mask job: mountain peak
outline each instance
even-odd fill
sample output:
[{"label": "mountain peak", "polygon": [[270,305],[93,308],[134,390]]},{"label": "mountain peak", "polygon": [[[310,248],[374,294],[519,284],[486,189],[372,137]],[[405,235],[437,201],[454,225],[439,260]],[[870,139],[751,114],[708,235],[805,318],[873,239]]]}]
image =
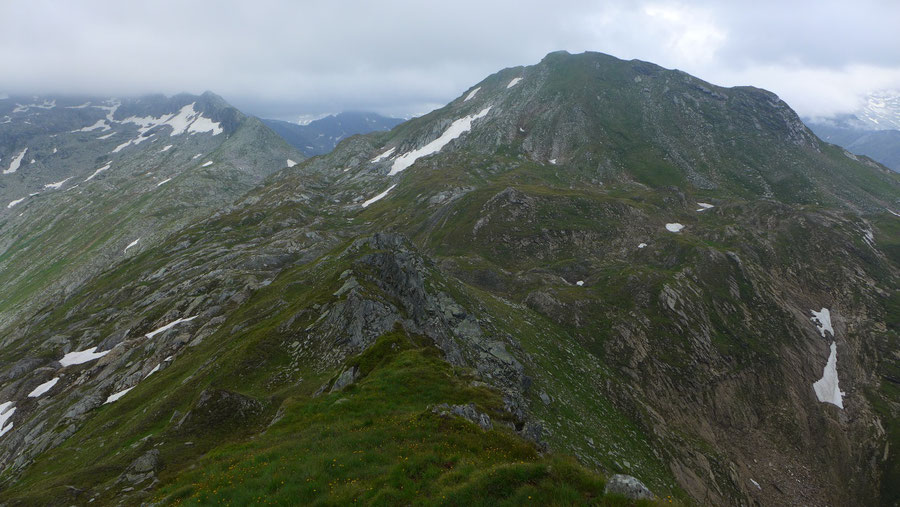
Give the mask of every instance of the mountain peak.
[{"label": "mountain peak", "polygon": [[[382,147],[370,154],[386,174],[395,175],[395,161],[418,152],[452,160],[454,151],[490,156],[520,156],[539,164],[566,167],[560,176],[572,185],[626,184],[655,188],[673,186],[689,191],[711,191],[734,197],[766,197],[793,203],[841,202],[876,210],[889,200],[898,183],[888,177],[881,188],[867,184],[870,168],[824,146],[806,127],[795,112],[772,92],[750,86],[720,87],[680,71],[637,60],[626,61],[601,53],[552,52],[534,66],[506,68],[484,79],[444,107],[410,121],[379,142]],[[463,129],[445,142],[437,142],[456,128]],[[379,160],[379,154],[393,148],[392,156]],[[438,151],[427,149],[433,142],[441,145]]]}]

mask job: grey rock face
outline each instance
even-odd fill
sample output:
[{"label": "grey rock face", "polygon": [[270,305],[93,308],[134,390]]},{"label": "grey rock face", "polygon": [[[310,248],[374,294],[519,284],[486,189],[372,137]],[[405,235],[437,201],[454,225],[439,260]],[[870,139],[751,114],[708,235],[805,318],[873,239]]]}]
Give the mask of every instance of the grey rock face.
[{"label": "grey rock face", "polygon": [[359,374],[359,370],[356,366],[352,366],[354,367],[349,368],[342,373],[335,382],[330,391],[331,392],[336,392],[342,390],[347,386],[353,383],[357,378]]},{"label": "grey rock face", "polygon": [[37,358],[26,358],[18,361],[8,368],[4,375],[8,380],[13,380],[35,369],[45,363],[47,361]]},{"label": "grey rock face", "polygon": [[159,452],[157,449],[153,449],[142,455],[132,462],[129,468],[131,471],[139,473],[144,473],[157,470],[159,465]]},{"label": "grey rock face", "polygon": [[491,430],[493,426],[489,416],[485,413],[478,411],[474,404],[460,405],[449,405],[445,403],[436,406],[432,409],[432,413],[445,417],[455,416],[463,418],[479,426],[486,431]]},{"label": "grey rock face", "polygon": [[643,499],[653,499],[654,495],[643,483],[634,477],[622,474],[616,474],[608,479],[605,489],[605,494],[618,494],[630,499],[638,500]]}]

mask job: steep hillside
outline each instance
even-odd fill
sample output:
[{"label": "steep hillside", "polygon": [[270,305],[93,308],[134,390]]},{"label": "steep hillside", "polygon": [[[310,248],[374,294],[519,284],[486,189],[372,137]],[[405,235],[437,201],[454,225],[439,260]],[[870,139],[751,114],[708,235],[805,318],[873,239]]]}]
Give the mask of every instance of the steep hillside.
[{"label": "steep hillside", "polygon": [[287,166],[287,158],[301,159],[300,155],[254,118],[248,118],[212,93],[201,96],[153,96],[134,99],[38,98],[27,101],[16,98],[0,101],[0,114],[6,114],[7,121],[0,125],[0,152],[10,164],[0,177],[0,199],[6,204],[0,208],[0,285],[5,296],[0,303],[0,328],[9,325],[24,308],[67,294],[99,272],[148,247],[192,221],[234,200],[272,173]]},{"label": "steep hillside", "polygon": [[710,504],[892,505],[898,497],[898,331],[899,177],[880,165],[853,157],[815,137],[777,96],[754,88],[723,88],[645,62],[617,60],[606,55],[553,53],[537,65],[503,70],[479,83],[445,107],[386,132],[352,137],[326,155],[280,171],[228,207],[144,249],[74,290],[62,301],[44,304],[3,331],[0,400],[7,408],[0,435],[1,501],[40,504],[138,502],[191,503],[272,501],[402,503],[613,503],[596,474],[628,473],[646,483],[661,501]]}]

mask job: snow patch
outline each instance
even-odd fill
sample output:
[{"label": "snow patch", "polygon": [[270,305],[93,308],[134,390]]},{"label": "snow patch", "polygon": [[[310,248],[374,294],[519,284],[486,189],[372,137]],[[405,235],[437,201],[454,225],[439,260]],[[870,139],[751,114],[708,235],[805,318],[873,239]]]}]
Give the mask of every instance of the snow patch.
[{"label": "snow patch", "polygon": [[97,105],[90,107],[101,109],[107,111],[106,119],[110,122],[114,122],[114,115],[117,110],[121,104],[121,102],[115,99],[111,99],[104,102],[106,105],[101,106]]},{"label": "snow patch", "polygon": [[18,170],[25,155],[29,148],[25,148],[23,151],[13,158],[8,169],[4,170],[2,174],[9,174],[14,173]]},{"label": "snow patch", "polygon": [[60,380],[59,376],[38,386],[27,395],[27,396],[32,398],[36,398],[44,394],[50,390]]},{"label": "snow patch", "polygon": [[94,123],[93,125],[76,130],[71,132],[89,132],[100,129],[104,132],[112,129],[107,123],[105,119],[101,119]]},{"label": "snow patch", "polygon": [[701,207],[695,211],[701,212],[703,211],[714,207],[714,205],[707,203],[701,202],[696,203]]},{"label": "snow patch", "polygon": [[666,227],[667,230],[671,232],[676,233],[680,232],[685,226],[679,223],[667,223],[665,227]]},{"label": "snow patch", "polygon": [[517,85],[522,79],[521,77],[516,77],[509,82],[507,86],[507,89],[511,88]]},{"label": "snow patch", "polygon": [[872,230],[865,230],[864,233],[864,241],[870,246],[874,248],[875,246],[875,241],[874,234]]},{"label": "snow patch", "polygon": [[181,323],[188,322],[194,320],[197,316],[193,316],[188,318],[180,318],[145,335],[147,339],[151,339],[158,334],[162,333]]},{"label": "snow patch", "polygon": [[6,424],[13,415],[16,409],[13,401],[9,401],[4,403],[0,404],[0,437],[13,428],[13,423]]},{"label": "snow patch", "polygon": [[576,282],[576,285],[579,286],[579,287],[584,285],[584,281],[582,280],[580,280]]},{"label": "snow patch", "polygon": [[555,159],[550,159],[549,162],[551,164],[556,165],[557,161],[557,159],[553,158]]},{"label": "snow patch", "polygon": [[818,312],[810,310],[813,316],[811,319],[816,325],[818,330],[823,337],[826,337],[825,331],[830,333],[833,338],[834,336],[834,332],[832,326],[829,309],[823,308]]},{"label": "snow patch", "polygon": [[387,190],[369,199],[362,203],[362,207],[364,208],[381,199],[385,197],[392,189],[396,187],[396,184],[390,186]]},{"label": "snow patch", "polygon": [[759,489],[761,490],[761,487],[759,483],[753,479],[749,479],[751,483]]},{"label": "snow patch", "polygon": [[162,363],[158,363],[144,378],[144,379],[148,378],[150,376],[158,371],[159,371],[160,368]]},{"label": "snow patch", "polygon": [[161,149],[160,152],[165,152],[172,148],[174,146],[170,144]]},{"label": "snow patch", "polygon": [[648,245],[645,243],[640,243],[637,248],[642,249],[646,247]]},{"label": "snow patch", "polygon": [[104,140],[108,139],[116,134],[116,132],[110,132],[112,133],[108,134],[95,138],[98,140]]},{"label": "snow patch", "polygon": [[379,162],[388,158],[396,151],[396,147],[392,147],[369,161],[372,163],[376,163]]},{"label": "snow patch", "polygon": [[288,168],[291,168],[297,165],[299,163],[291,159],[287,159],[286,162]]},{"label": "snow patch", "polygon": [[57,190],[61,188],[65,183],[71,179],[72,179],[72,176],[61,181],[44,185],[44,189],[53,189]]},{"label": "snow patch", "polygon": [[132,386],[109,396],[103,404],[113,403],[121,398],[136,386]]},{"label": "snow patch", "polygon": [[9,202],[7,208],[10,209],[27,199],[27,197],[25,197]]},{"label": "snow patch", "polygon": [[159,182],[156,186],[158,187],[172,180],[172,178],[168,178]]},{"label": "snow patch", "polygon": [[111,153],[116,153],[129,146],[133,145],[137,145],[149,139],[155,135],[155,133],[145,137],[142,134],[137,137],[133,139],[119,145],[113,149]]},{"label": "snow patch", "polygon": [[96,352],[97,347],[76,352],[71,352],[64,355],[59,361],[62,366],[67,366],[81,364],[98,359],[109,353],[109,350],[100,352]]},{"label": "snow patch", "polygon": [[109,163],[104,166],[94,171],[89,177],[84,180],[86,182],[91,180],[97,176],[100,173],[107,170],[111,167],[111,163]]},{"label": "snow patch", "polygon": [[814,390],[819,401],[833,404],[842,409],[843,409],[842,399],[843,393],[839,390],[839,386],[836,365],[836,344],[833,340],[830,347],[830,354],[823,372],[823,377],[813,384]]},{"label": "snow patch", "polygon": [[124,250],[123,249],[123,253],[127,253],[128,249],[129,249],[135,246],[139,243],[140,239],[141,238],[138,238],[126,246]]},{"label": "snow patch", "polygon": [[404,170],[412,165],[418,159],[438,152],[450,142],[471,129],[473,121],[484,117],[490,110],[492,106],[488,106],[476,114],[467,116],[454,121],[441,136],[422,147],[413,151],[400,156],[396,158],[388,175],[392,176]]},{"label": "snow patch", "polygon": [[203,167],[208,167],[212,165],[213,165],[213,161],[207,161],[200,166]]},{"label": "snow patch", "polygon": [[473,90],[465,97],[464,102],[468,101],[473,98],[474,98],[480,89],[480,87],[478,87]]}]

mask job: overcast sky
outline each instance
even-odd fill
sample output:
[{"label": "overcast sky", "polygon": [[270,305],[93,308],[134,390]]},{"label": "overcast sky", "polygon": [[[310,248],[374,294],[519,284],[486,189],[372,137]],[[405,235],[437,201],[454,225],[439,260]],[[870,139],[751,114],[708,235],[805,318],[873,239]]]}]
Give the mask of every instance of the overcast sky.
[{"label": "overcast sky", "polygon": [[452,100],[473,84],[501,68],[537,63],[547,52],[562,49],[572,52],[601,51],[625,59],[640,59],[685,71],[719,85],[754,85],[774,91],[804,116],[821,116],[850,111],[867,91],[900,88],[900,1],[758,0],[752,1],[512,1],[342,0],[148,1],[0,0],[0,91],[12,94],[69,93],[112,95],[214,91],[249,114],[290,120],[344,110],[371,110],[395,116],[419,115]]}]

